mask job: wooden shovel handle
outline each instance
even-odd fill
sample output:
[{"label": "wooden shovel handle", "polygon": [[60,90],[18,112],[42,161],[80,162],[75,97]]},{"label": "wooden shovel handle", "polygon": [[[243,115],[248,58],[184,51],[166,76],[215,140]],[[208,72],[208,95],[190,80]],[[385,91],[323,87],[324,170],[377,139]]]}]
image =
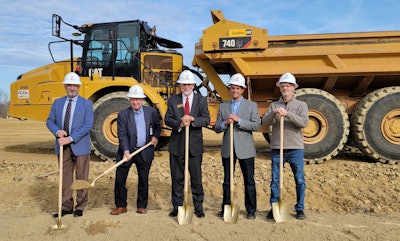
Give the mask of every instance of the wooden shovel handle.
[{"label": "wooden shovel handle", "polygon": [[234,175],[234,145],[234,137],[233,139],[234,132],[233,123],[230,123],[230,193],[231,205],[233,204],[234,194],[234,185],[233,181]]},{"label": "wooden shovel handle", "polygon": [[[98,179],[114,169],[121,165],[128,160],[127,159],[125,156],[123,159],[118,162],[114,165],[112,166],[97,177],[95,178],[91,184],[92,185],[94,185],[94,182]],[[152,144],[153,143],[149,142],[147,144],[141,147],[135,151],[133,152],[129,155],[129,159],[131,158],[146,148]]]},{"label": "wooden shovel handle", "polygon": [[184,177],[184,204],[186,208],[188,200],[188,188],[189,170],[189,166],[188,168],[189,162],[189,126],[186,126],[185,129],[185,158]]},{"label": "wooden shovel handle", "polygon": [[63,145],[60,145],[59,163],[59,184],[58,201],[58,227],[59,229],[61,225],[62,209],[62,193],[63,175]]},{"label": "wooden shovel handle", "polygon": [[280,190],[280,199],[282,199],[282,192],[281,192],[283,188],[283,152],[284,146],[283,148],[284,130],[284,116],[281,116],[280,121],[280,184],[279,182]]}]

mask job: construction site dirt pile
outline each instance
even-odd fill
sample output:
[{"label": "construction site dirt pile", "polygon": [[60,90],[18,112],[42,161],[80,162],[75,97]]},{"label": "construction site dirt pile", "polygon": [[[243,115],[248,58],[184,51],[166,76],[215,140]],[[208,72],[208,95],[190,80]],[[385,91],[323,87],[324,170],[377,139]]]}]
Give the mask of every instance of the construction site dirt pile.
[{"label": "construction site dirt pile", "polygon": [[[294,180],[288,165],[284,169],[284,191],[285,203],[291,207],[289,221],[281,223],[276,223],[265,218],[271,207],[269,203],[270,161],[268,146],[261,133],[255,133],[257,151],[255,176],[257,192],[257,211],[255,220],[247,220],[244,205],[243,179],[237,163],[235,175],[235,187],[236,199],[241,207],[237,223],[233,224],[226,223],[216,214],[221,210],[223,171],[220,155],[221,134],[216,134],[210,130],[204,130],[205,150],[203,157],[203,182],[205,193],[204,206],[206,218],[193,217],[191,224],[179,225],[177,219],[167,216],[171,210],[171,186],[168,151],[164,149],[156,152],[150,174],[148,214],[136,214],[137,173],[133,167],[127,181],[128,195],[128,212],[117,216],[109,215],[110,211],[114,206],[114,189],[115,171],[112,171],[96,181],[96,185],[89,189],[89,202],[82,217],[64,216],[61,221],[69,228],[60,231],[50,229],[58,221],[51,216],[57,212],[58,174],[57,158],[54,153],[54,138],[42,122],[30,121],[21,121],[14,119],[0,119],[0,218],[0,236],[2,240],[111,240],[131,240],[135,238],[142,240],[325,240],[397,240],[400,227],[400,166],[370,162],[357,152],[341,153],[333,159],[320,164],[306,165],[305,170],[307,187],[305,205],[306,220],[297,220],[294,216],[295,193]],[[91,157],[89,182],[116,163],[104,162]]]}]

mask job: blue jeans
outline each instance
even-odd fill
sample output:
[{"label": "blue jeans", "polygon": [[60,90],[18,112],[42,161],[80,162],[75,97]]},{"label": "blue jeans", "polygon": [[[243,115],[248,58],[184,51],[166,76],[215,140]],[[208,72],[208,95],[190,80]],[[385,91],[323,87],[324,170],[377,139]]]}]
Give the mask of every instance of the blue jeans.
[{"label": "blue jeans", "polygon": [[[304,199],[306,186],[305,182],[304,171],[304,149],[285,149],[283,152],[283,165],[287,162],[289,163],[295,179],[296,187],[297,202],[295,206],[295,210],[304,210]],[[280,162],[280,149],[271,149],[271,160],[272,158],[271,166],[272,178],[270,186],[271,190],[270,204],[274,203],[279,202],[280,192],[279,184],[280,174],[280,170],[279,166]]]}]

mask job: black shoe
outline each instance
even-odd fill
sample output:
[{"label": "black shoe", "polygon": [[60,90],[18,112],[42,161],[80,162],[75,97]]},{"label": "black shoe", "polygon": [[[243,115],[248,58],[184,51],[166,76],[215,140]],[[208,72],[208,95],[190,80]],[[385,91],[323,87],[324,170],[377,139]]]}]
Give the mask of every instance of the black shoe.
[{"label": "black shoe", "polygon": [[272,210],[270,210],[267,215],[266,218],[266,219],[273,220],[274,218]]},{"label": "black shoe", "polygon": [[74,215],[72,216],[77,217],[81,217],[83,215],[83,211],[81,210],[75,210]]},{"label": "black shoe", "polygon": [[169,214],[170,217],[176,217],[178,214],[178,209],[176,208],[174,208]]},{"label": "black shoe", "polygon": [[221,211],[217,213],[217,216],[222,218],[224,215],[224,211]]},{"label": "black shoe", "polygon": [[[72,210],[66,211],[68,210],[62,210],[61,215],[62,217],[68,214],[72,214],[74,212]],[[54,218],[58,218],[58,213],[54,214],[53,215]]]},{"label": "black shoe", "polygon": [[255,219],[256,217],[255,213],[249,212],[247,215],[247,219]]},{"label": "black shoe", "polygon": [[204,218],[205,216],[205,215],[203,211],[204,210],[195,210],[195,215],[199,218]]},{"label": "black shoe", "polygon": [[303,210],[297,210],[296,213],[296,218],[300,220],[305,220],[306,218],[306,217]]}]

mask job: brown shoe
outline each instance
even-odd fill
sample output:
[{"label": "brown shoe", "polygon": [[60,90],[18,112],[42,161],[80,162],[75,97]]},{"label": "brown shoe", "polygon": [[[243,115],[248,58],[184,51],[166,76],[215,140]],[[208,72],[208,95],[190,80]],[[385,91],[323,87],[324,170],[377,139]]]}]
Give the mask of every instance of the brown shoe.
[{"label": "brown shoe", "polygon": [[124,213],[125,213],[127,212],[127,208],[125,207],[117,207],[113,209],[110,213],[112,215],[118,215]]},{"label": "brown shoe", "polygon": [[140,214],[146,214],[147,212],[146,208],[137,208],[137,211],[136,212]]}]

